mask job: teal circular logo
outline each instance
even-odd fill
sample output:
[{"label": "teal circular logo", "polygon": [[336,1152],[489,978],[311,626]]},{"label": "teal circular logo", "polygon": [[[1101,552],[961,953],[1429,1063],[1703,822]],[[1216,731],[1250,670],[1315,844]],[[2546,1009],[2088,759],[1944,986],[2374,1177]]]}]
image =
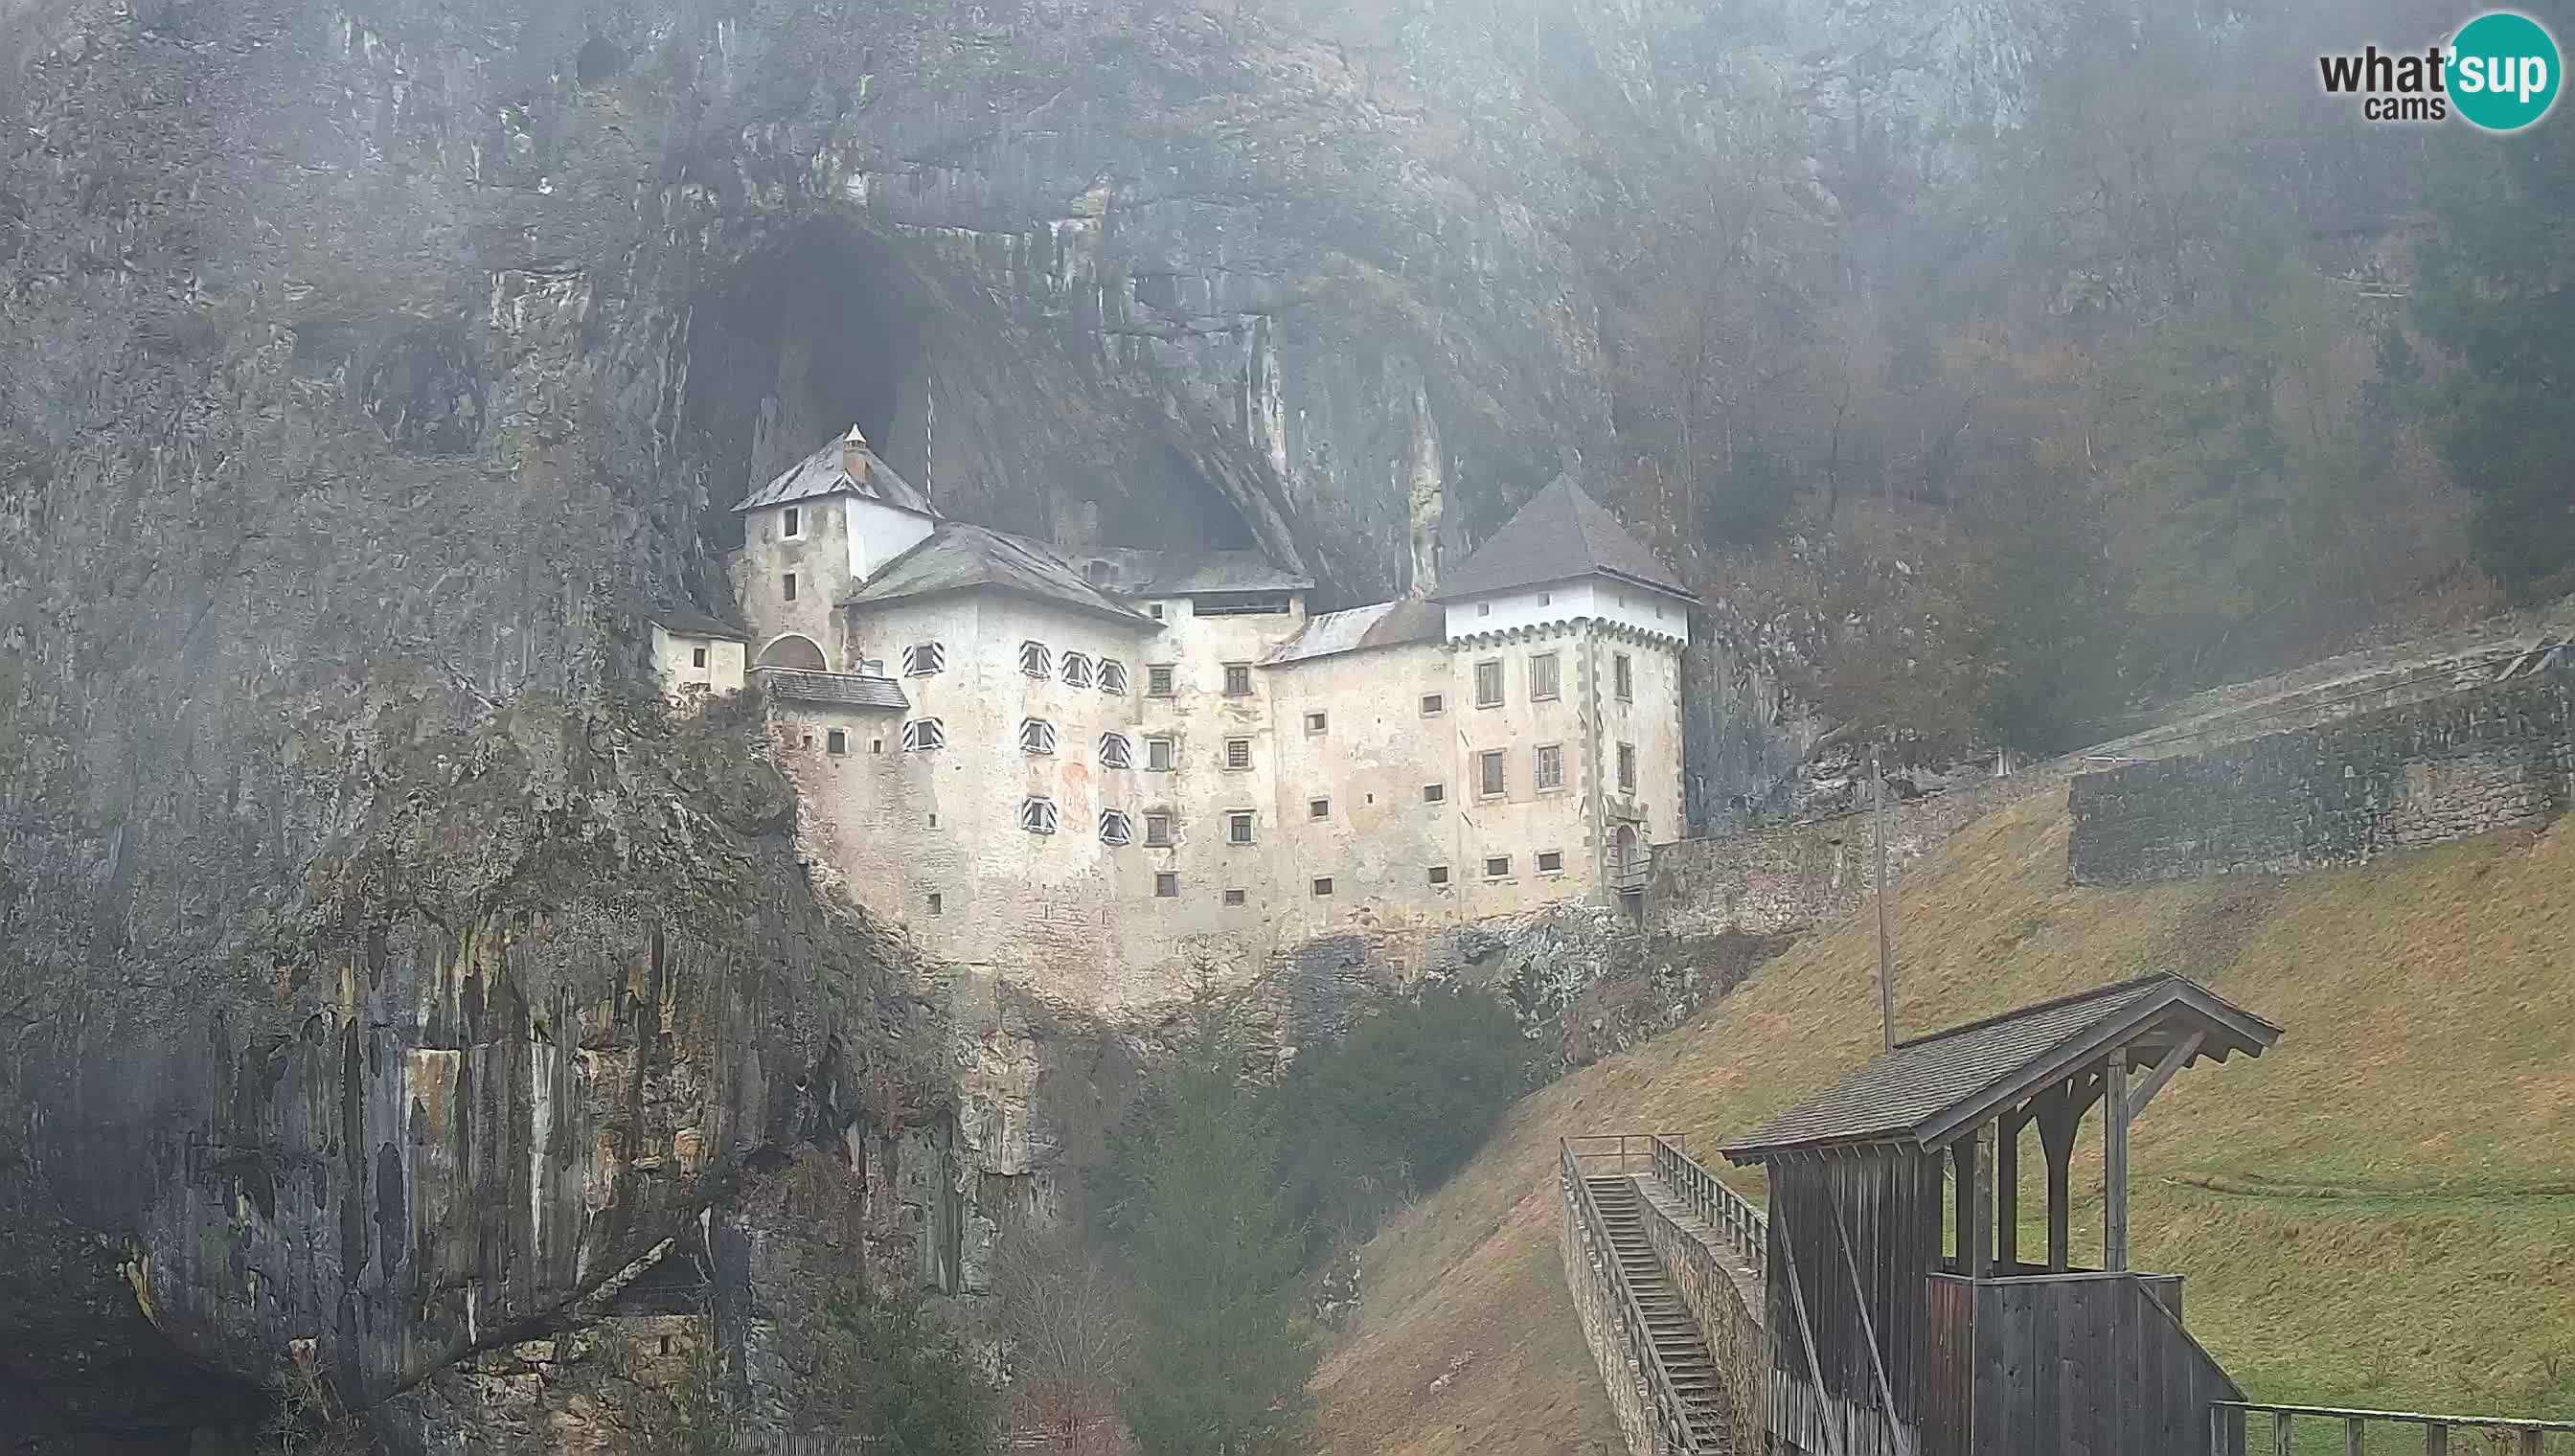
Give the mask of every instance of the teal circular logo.
[{"label": "teal circular logo", "polygon": [[2462,118],[2480,129],[2498,133],[2517,131],[2538,121],[2550,111],[2560,87],[2560,52],[2552,35],[2534,19],[2512,12],[2490,12],[2462,26],[2452,41],[2446,80],[2451,102]]}]

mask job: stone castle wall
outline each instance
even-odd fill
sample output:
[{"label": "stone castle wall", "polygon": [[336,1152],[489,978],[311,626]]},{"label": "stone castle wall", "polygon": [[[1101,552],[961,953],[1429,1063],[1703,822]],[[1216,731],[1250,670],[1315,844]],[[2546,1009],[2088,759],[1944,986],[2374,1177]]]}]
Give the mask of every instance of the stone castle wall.
[{"label": "stone castle wall", "polygon": [[2505,684],[2365,714],[2313,730],[2277,733],[2204,755],[2132,764],[2076,777],[2070,791],[2073,825],[2070,868],[2078,883],[2112,884],[2244,870],[2289,872],[2329,863],[2362,861],[2387,850],[2546,822],[2567,809],[2575,767],[2575,668],[2562,666]]}]

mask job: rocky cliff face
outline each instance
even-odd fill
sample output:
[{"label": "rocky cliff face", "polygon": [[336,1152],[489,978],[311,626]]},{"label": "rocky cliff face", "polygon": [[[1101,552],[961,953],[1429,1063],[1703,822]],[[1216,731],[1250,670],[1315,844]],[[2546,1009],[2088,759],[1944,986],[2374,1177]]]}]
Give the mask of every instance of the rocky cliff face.
[{"label": "rocky cliff face", "polygon": [[[860,1061],[885,1038],[892,946],[810,892],[790,850],[793,800],[726,724],[676,728],[629,695],[645,603],[718,600],[728,501],[748,480],[852,418],[953,514],[1079,543],[1267,546],[1354,599],[1401,588],[1415,519],[1461,549],[1556,471],[1615,461],[1584,242],[1615,230],[1631,176],[1762,140],[1823,195],[1854,157],[1908,157],[1918,186],[2003,104],[2024,33],[2009,6],[1274,0],[0,0],[0,1407],[20,1429],[164,1435],[260,1410],[259,1388],[305,1352],[352,1407],[417,1411],[461,1358],[520,1346],[791,1146],[840,1138],[870,1115]],[[989,1096],[996,1173],[1015,1176],[1050,1137],[1008,1093]],[[1727,752],[1759,765],[1778,743],[1737,725]],[[456,1425],[422,1416],[383,1429],[418,1446]]]}]

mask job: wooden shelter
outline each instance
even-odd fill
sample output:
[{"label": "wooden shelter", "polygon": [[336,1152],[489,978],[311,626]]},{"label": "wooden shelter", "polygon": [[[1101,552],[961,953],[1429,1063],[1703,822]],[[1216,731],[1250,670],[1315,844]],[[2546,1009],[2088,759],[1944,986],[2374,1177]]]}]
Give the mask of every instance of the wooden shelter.
[{"label": "wooden shelter", "polygon": [[[2076,1450],[2114,1456],[2208,1449],[2210,1402],[2242,1395],[2180,1326],[2180,1279],[2128,1270],[2128,1126],[2175,1073],[2197,1061],[2258,1054],[2278,1040],[2280,1029],[2181,976],[2161,973],[2064,997],[1903,1042],[1721,1150],[1732,1163],[1764,1165],[1769,1184],[1764,1423],[1776,1450],[1842,1456],[2052,1456]],[[2096,1103],[2104,1109],[2104,1269],[2076,1269],[2069,1255],[2070,1168],[2077,1126]],[[2046,1249],[2025,1257],[2018,1240],[2023,1135],[2034,1127],[2046,1171]]]}]

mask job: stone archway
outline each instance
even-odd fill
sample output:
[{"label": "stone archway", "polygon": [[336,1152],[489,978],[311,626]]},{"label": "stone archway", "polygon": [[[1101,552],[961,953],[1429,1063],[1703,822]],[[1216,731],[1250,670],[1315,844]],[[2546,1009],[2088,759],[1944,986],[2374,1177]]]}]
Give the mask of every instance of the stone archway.
[{"label": "stone archway", "polygon": [[828,671],[828,662],[821,648],[809,638],[800,634],[789,633],[776,638],[761,650],[755,666],[793,669],[807,671]]}]

